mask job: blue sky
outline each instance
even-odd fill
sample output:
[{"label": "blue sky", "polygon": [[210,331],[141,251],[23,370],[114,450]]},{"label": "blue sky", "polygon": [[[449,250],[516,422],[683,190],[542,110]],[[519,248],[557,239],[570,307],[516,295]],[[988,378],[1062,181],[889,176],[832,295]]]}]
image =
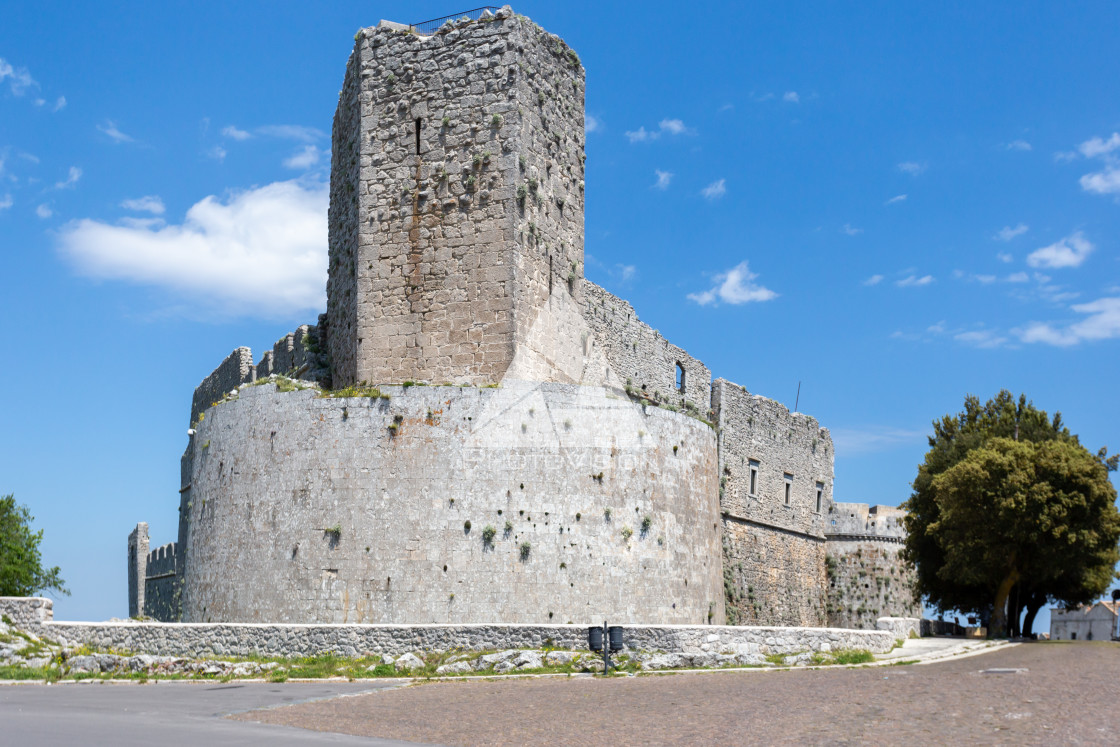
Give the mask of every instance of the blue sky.
[{"label": "blue sky", "polygon": [[[934,12],[915,3],[689,4],[527,3],[514,6],[577,49],[587,70],[586,272],[590,279],[631,300],[641,317],[723,376],[792,407],[800,381],[800,410],[815,415],[835,435],[837,499],[895,505],[906,498],[933,418],[959,409],[966,393],[1026,392],[1043,410],[1058,411],[1089,448],[1120,447],[1114,368],[1120,353],[1120,108],[1115,92],[1116,11],[1113,3],[940,3]],[[135,521],[149,521],[154,545],[175,540],[179,476],[192,390],[234,346],[250,345],[256,354],[325,307],[326,197],[332,117],[355,30],[384,18],[410,23],[460,10],[440,3],[113,3],[9,3],[0,33],[0,308],[9,327],[0,429],[0,493],[14,492],[45,529],[45,559],[61,566],[74,594],[55,603],[59,618],[97,619],[126,614],[125,538]]]}]

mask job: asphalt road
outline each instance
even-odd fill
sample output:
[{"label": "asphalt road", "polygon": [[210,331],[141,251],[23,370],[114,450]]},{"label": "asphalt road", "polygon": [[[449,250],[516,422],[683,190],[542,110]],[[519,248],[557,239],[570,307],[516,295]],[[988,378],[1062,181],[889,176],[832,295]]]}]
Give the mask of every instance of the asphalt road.
[{"label": "asphalt road", "polygon": [[0,745],[104,745],[173,747],[177,745],[236,746],[265,743],[272,745],[404,745],[416,743],[334,733],[230,719],[226,715],[386,689],[395,685],[387,681],[300,683],[237,683],[164,681],[142,685],[89,683],[46,685],[14,685],[0,687]]}]

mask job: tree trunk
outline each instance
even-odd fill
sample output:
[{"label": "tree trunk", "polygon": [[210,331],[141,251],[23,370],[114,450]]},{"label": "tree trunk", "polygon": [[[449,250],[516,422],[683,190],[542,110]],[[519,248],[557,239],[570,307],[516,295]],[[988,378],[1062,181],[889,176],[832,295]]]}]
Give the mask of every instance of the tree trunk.
[{"label": "tree trunk", "polygon": [[1027,605],[1027,611],[1023,626],[1024,635],[1029,636],[1032,634],[1034,621],[1037,614],[1046,602],[1046,597],[1037,593],[1032,595]]},{"label": "tree trunk", "polygon": [[1019,579],[1020,575],[1018,569],[1012,569],[1000,584],[995,597],[991,625],[988,632],[989,638],[998,637],[1007,637],[1007,603],[1012,588]]},{"label": "tree trunk", "polygon": [[1022,583],[1016,583],[1009,596],[1008,604],[1010,613],[1009,618],[1009,633],[1011,637],[1016,638],[1021,637],[1020,621],[1025,607],[1030,596],[1029,592],[1024,588]]}]

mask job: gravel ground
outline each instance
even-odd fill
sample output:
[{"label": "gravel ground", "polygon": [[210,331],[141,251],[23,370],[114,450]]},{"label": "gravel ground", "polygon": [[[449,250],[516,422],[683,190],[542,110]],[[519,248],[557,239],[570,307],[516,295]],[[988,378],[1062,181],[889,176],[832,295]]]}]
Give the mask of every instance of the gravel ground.
[{"label": "gravel ground", "polygon": [[968,743],[993,744],[1117,744],[1120,716],[1116,701],[1120,676],[1120,644],[1101,642],[1033,642],[979,656],[935,664],[835,670],[687,674],[606,679],[551,679],[430,683],[403,689],[242,714],[232,718],[324,731],[450,745],[729,744],[733,743],[888,744]]}]

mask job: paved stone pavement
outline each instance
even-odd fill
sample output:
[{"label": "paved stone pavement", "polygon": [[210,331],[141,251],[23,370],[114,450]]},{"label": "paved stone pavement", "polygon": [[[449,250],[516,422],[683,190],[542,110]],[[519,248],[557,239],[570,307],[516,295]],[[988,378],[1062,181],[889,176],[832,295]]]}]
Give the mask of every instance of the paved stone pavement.
[{"label": "paved stone pavement", "polygon": [[1002,648],[986,654],[924,665],[815,670],[726,672],[605,679],[555,679],[443,682],[239,715],[234,718],[335,732],[454,745],[730,744],[787,743],[830,744],[1116,744],[1120,718],[1116,697],[1120,671],[1120,644],[1101,642],[1040,642]]},{"label": "paved stone pavement", "polygon": [[229,713],[384,689],[400,683],[385,681],[361,683],[332,682],[310,683],[162,682],[143,685],[88,683],[45,685],[22,684],[0,687],[0,745],[95,745],[146,746],[203,745],[210,747],[257,744],[286,745],[400,745],[405,743],[225,719]]}]

